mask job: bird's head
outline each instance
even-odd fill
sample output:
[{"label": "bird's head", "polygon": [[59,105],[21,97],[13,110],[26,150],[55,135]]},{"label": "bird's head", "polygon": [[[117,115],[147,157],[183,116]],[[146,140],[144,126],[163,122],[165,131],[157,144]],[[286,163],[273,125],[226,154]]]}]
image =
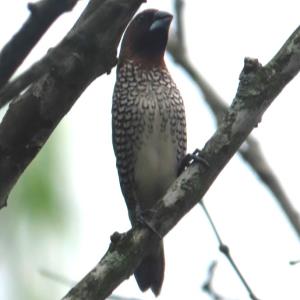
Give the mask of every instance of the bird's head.
[{"label": "bird's head", "polygon": [[135,62],[140,62],[144,64],[164,64],[164,54],[168,39],[168,35],[169,29],[173,16],[169,13],[153,9],[148,9],[138,14],[130,23],[124,35],[121,47],[120,56],[120,63],[127,59],[131,59]]}]

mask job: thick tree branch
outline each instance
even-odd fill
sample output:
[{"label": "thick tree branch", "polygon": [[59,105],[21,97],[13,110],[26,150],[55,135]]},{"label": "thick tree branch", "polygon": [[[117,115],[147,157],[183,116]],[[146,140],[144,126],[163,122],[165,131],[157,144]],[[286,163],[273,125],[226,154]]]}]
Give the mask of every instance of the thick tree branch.
[{"label": "thick tree branch", "polygon": [[[239,150],[239,153],[243,159],[247,162],[262,181],[270,190],[279,204],[282,208],[286,216],[292,225],[299,238],[300,238],[300,215],[294,207],[285,192],[279,180],[266,160],[260,147],[259,144],[253,136],[249,136],[243,145]],[[184,34],[182,17],[183,11],[183,5],[182,0],[175,0],[176,19],[177,21],[176,32],[171,37],[168,47],[169,52],[177,63],[187,72],[200,89],[206,102],[216,118],[217,123],[221,122],[226,111],[227,106],[223,100],[203,77],[193,65],[186,54],[184,42]]]},{"label": "thick tree branch", "polygon": [[48,54],[40,60],[35,63],[28,69],[11,81],[8,82],[0,91],[0,109],[4,107],[8,103],[16,97],[23,91],[31,84],[40,78],[50,70],[51,64],[50,55]]},{"label": "thick tree branch", "polygon": [[28,4],[28,8],[31,13],[29,17],[22,27],[3,48],[0,54],[0,88],[2,88],[10,78],[32,49],[54,21],[63,13],[69,11],[74,7],[78,0],[41,0],[37,2]]},{"label": "thick tree branch", "polygon": [[250,133],[260,121],[263,114],[275,98],[294,76],[299,72],[300,66],[300,26],[292,35],[274,58],[263,68],[257,60],[245,59],[245,65],[240,77],[240,81],[236,96],[214,135],[206,144],[202,152],[210,167],[195,163],[186,169],[171,186],[164,197],[151,209],[152,215],[145,220],[148,226],[134,228],[124,235],[114,235],[110,247],[105,255],[94,269],[83,278],[63,299],[68,300],[98,300],[105,299],[121,281],[129,277],[133,272],[144,255],[151,249],[151,245],[159,236],[163,237],[173,228],[182,217],[194,207],[205,194],[216,178]]},{"label": "thick tree branch", "polygon": [[[29,68],[22,73],[14,79],[6,84],[0,91],[0,109],[16,97],[29,86],[38,79],[40,78],[51,69],[53,64],[53,59],[55,62],[55,51],[50,51],[44,57],[35,63]],[[86,8],[81,15],[73,27],[71,32],[75,32],[87,19],[95,13],[95,11],[107,0],[90,0]]]},{"label": "thick tree branch", "polygon": [[7,197],[19,177],[41,148],[64,115],[68,112],[76,100],[90,83],[96,78],[102,74],[109,71],[116,63],[116,56],[117,48],[121,35],[129,21],[144,0],[107,0],[105,1],[95,1],[98,5],[94,12],[80,24],[76,24],[76,30],[72,30],[62,41],[59,45],[50,51],[47,58],[51,66],[46,74],[29,88],[26,92],[12,102],[0,125],[0,207],[5,206]]}]

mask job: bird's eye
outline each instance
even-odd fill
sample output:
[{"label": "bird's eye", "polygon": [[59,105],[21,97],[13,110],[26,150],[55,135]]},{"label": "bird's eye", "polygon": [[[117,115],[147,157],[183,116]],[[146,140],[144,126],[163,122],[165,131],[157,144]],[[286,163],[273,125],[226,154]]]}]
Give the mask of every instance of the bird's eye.
[{"label": "bird's eye", "polygon": [[145,16],[143,15],[139,15],[136,19],[137,22],[140,23],[144,22],[145,18]]}]

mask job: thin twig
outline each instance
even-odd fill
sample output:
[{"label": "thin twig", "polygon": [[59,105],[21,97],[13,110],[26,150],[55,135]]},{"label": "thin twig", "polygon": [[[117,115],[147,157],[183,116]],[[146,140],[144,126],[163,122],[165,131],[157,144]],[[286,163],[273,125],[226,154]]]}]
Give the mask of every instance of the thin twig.
[{"label": "thin twig", "polygon": [[242,274],[230,253],[229,247],[225,244],[224,244],[212,219],[203,201],[199,201],[199,203],[202,207],[205,213],[206,217],[207,217],[212,228],[217,238],[219,245],[219,249],[221,253],[223,253],[228,260],[240,279],[249,294],[249,297],[253,300],[259,300],[255,295],[253,291]]},{"label": "thin twig", "polygon": [[32,49],[51,25],[59,16],[65,12],[72,10],[78,0],[41,0],[37,2],[28,4],[28,8],[31,13],[29,17],[22,27],[3,48],[0,54],[0,89],[4,86]]},{"label": "thin twig", "polygon": [[290,261],[289,264],[291,265],[295,265],[300,263],[300,260],[296,260],[294,261]]},{"label": "thin twig", "polygon": [[217,263],[218,262],[214,261],[210,264],[207,275],[207,278],[202,286],[202,289],[214,300],[229,300],[229,299],[224,297],[217,292],[215,290],[213,287],[213,282],[215,275],[215,274],[217,267]]},{"label": "thin twig", "polygon": [[[249,136],[239,150],[239,153],[242,157],[259,177],[266,186],[272,193],[277,201],[284,211],[287,218],[292,225],[299,238],[300,238],[300,216],[288,197],[285,192],[279,180],[268,163],[267,162],[257,141],[253,136]],[[174,59],[191,77],[200,89],[206,102],[216,118],[218,125],[222,120],[227,107],[227,106],[220,96],[216,92],[212,87],[197,70],[187,56],[185,49],[185,45],[181,45],[184,41],[184,29],[178,27],[183,27],[182,17],[183,3],[182,5],[183,0],[175,0],[175,7],[177,23],[176,34],[171,36],[170,42],[167,49]]]},{"label": "thin twig", "polygon": [[250,165],[253,170],[259,177],[262,181],[270,190],[281,207],[287,218],[293,227],[299,239],[300,237],[300,217],[299,213],[290,200],[283,188],[278,178],[273,171],[265,158],[258,142],[251,134],[239,150],[240,154],[246,162]]}]

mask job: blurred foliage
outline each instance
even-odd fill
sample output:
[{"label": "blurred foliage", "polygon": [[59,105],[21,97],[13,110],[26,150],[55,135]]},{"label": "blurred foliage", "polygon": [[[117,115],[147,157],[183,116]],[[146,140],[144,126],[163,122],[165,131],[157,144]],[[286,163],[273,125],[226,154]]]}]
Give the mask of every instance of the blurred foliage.
[{"label": "blurred foliage", "polygon": [[55,139],[50,140],[41,152],[26,171],[25,176],[22,176],[12,196],[12,205],[19,218],[23,218],[28,221],[35,227],[38,224],[43,225],[46,227],[50,226],[52,231],[54,225],[63,230],[67,210],[65,206],[64,195],[65,197],[64,189],[60,188],[65,186],[62,167],[59,156],[58,149],[62,143],[61,139],[55,135]]},{"label": "blurred foliage", "polygon": [[70,218],[72,210],[68,195],[68,184],[64,176],[66,165],[64,161],[65,143],[62,130],[58,129],[53,135],[21,177],[10,196],[7,207],[0,211],[0,299],[12,300],[58,299],[60,285],[50,280],[41,274],[40,270],[44,268],[55,269],[58,273],[63,272],[65,247],[68,243]]}]

